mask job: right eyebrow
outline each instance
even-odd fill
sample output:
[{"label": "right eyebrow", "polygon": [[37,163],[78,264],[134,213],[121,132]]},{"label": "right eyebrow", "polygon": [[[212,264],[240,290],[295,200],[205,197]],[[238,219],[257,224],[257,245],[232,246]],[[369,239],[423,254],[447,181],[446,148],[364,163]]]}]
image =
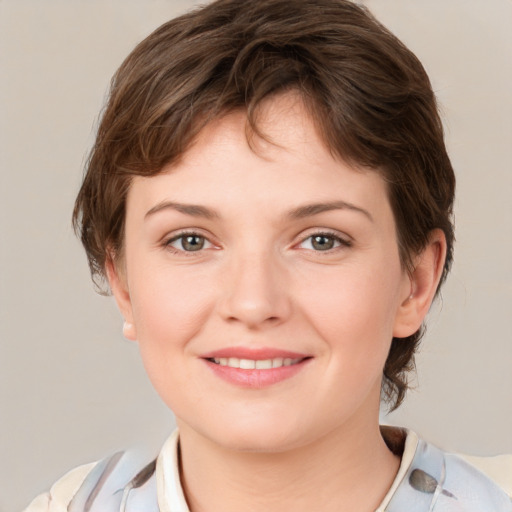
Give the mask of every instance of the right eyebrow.
[{"label": "right eyebrow", "polygon": [[178,203],[170,201],[164,201],[151,208],[145,215],[145,219],[154,214],[163,210],[168,209],[172,209],[184,214],[196,217],[202,217],[208,219],[218,219],[220,218],[219,214],[215,211],[201,205],[187,204]]}]

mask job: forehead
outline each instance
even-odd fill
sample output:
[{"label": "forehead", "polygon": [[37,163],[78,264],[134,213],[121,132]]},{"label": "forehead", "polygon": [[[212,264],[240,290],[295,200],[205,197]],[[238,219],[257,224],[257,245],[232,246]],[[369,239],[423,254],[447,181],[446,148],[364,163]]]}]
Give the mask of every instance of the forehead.
[{"label": "forehead", "polygon": [[179,201],[197,204],[220,203],[223,208],[241,212],[254,206],[266,211],[278,211],[280,206],[289,209],[298,204],[323,201],[342,201],[355,204],[360,203],[371,209],[387,205],[387,190],[384,182],[377,172],[356,168],[334,156],[321,137],[307,110],[296,94],[285,94],[263,104],[257,114],[257,134],[248,126],[246,113],[242,111],[231,112],[211,122],[202,129],[193,143],[176,164],[165,166],[162,172],[150,178],[135,177],[127,201],[132,204],[135,196],[142,195],[147,209],[162,201],[175,199]]}]

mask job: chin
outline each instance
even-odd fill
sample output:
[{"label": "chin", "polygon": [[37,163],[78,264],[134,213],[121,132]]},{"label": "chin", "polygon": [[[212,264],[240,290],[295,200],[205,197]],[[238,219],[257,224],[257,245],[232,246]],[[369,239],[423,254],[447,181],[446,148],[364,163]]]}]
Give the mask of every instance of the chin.
[{"label": "chin", "polygon": [[288,425],[279,422],[265,429],[252,430],[249,435],[241,436],[237,439],[240,443],[239,449],[249,452],[282,453],[302,448],[316,443],[329,433],[325,428],[325,425],[320,428],[318,426],[304,424],[304,422],[299,419]]},{"label": "chin", "polygon": [[238,417],[235,421],[224,418],[223,423],[211,424],[204,423],[195,431],[200,435],[207,438],[212,442],[225,449],[241,452],[256,453],[273,453],[284,452],[297,447],[308,442],[303,440],[298,427],[300,421],[288,421],[284,418],[265,418],[260,416],[259,418]]},{"label": "chin", "polygon": [[232,436],[225,440],[225,448],[235,451],[250,453],[281,453],[291,450],[297,446],[296,440],[290,436],[286,436],[282,437],[273,432],[267,434],[260,432],[256,433],[250,432],[243,432]]}]

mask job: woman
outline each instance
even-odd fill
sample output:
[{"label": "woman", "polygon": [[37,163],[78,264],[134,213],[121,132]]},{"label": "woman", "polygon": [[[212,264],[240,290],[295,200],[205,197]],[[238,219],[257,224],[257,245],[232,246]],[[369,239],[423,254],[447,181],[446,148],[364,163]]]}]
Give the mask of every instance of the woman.
[{"label": "woman", "polygon": [[512,510],[501,471],[494,480],[458,458],[442,452],[407,431],[379,428],[378,415],[381,396],[394,408],[401,404],[425,315],[450,268],[453,244],[452,210],[455,181],[428,77],[416,57],[362,8],[341,0],[243,2],[221,0],[161,26],[132,52],[117,72],[73,215],[97,283],[106,277],[124,319],[124,337],[138,342],[146,370],[156,390],[176,415],[178,429],[166,443],[156,461],[146,465],[121,454],[71,472],[47,494],[36,499],[28,510],[154,510],[171,511],[310,510],[399,511]]}]

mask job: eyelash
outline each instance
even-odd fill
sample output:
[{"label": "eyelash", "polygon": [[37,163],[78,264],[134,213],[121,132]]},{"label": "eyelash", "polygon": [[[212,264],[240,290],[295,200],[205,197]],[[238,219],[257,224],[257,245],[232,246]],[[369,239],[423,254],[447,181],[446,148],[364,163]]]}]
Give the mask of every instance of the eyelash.
[{"label": "eyelash", "polygon": [[[327,231],[321,231],[312,233],[300,241],[299,244],[303,244],[306,241],[314,238],[315,237],[324,237],[332,239],[338,244],[336,247],[323,251],[315,251],[312,249],[315,253],[328,255],[338,250],[352,246],[352,242],[335,234],[335,233]],[[197,251],[187,251],[183,249],[179,249],[172,247],[172,243],[177,241],[186,237],[196,237],[201,238],[211,244],[207,238],[200,233],[193,231],[184,231],[163,242],[164,247],[174,254],[182,255],[188,257],[194,256],[197,253],[202,252],[202,248]]]}]

